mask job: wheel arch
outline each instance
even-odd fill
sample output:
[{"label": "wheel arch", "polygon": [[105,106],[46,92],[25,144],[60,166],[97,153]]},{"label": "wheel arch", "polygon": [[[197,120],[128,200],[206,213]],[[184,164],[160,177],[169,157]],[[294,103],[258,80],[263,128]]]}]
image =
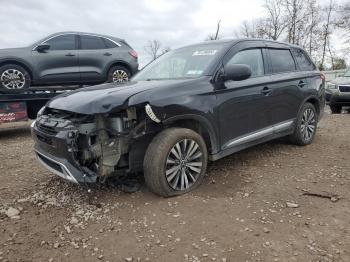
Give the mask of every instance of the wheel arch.
[{"label": "wheel arch", "polygon": [[191,129],[201,135],[205,142],[208,150],[208,154],[218,153],[219,149],[219,145],[217,136],[215,130],[207,119],[201,116],[195,115],[184,115],[172,117],[162,122],[164,125],[172,127],[179,127]]},{"label": "wheel arch", "polygon": [[306,103],[311,103],[315,108],[317,112],[318,116],[319,116],[321,112],[319,111],[321,111],[320,102],[318,98],[314,96],[310,96],[306,98],[302,104],[302,106]]},{"label": "wheel arch", "polygon": [[115,61],[108,65],[105,73],[106,78],[108,78],[108,74],[112,67],[117,66],[122,66],[126,68],[132,76],[132,74],[133,74],[131,66],[127,62],[123,61],[121,61],[117,60],[119,61]]},{"label": "wheel arch", "polygon": [[0,67],[6,65],[10,64],[14,64],[22,67],[27,71],[30,77],[30,80],[33,80],[34,78],[33,71],[29,65],[22,61],[21,61],[14,59],[5,59],[0,61]]}]

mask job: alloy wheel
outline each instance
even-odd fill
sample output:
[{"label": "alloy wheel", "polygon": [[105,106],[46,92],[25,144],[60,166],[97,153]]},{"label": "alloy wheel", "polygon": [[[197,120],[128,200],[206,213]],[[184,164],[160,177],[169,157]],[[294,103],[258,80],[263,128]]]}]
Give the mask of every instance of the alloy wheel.
[{"label": "alloy wheel", "polygon": [[22,89],[25,85],[25,78],[24,74],[20,71],[16,69],[6,69],[1,75],[0,79],[2,83],[3,86],[8,89]]},{"label": "alloy wheel", "polygon": [[168,155],[166,160],[166,164],[165,173],[167,181],[170,187],[175,190],[181,191],[186,190],[193,186],[199,177],[202,170],[203,160],[203,155],[201,151],[200,147],[197,142],[191,139],[183,139],[175,144],[170,151]]},{"label": "alloy wheel", "polygon": [[308,108],[304,111],[301,122],[301,132],[302,136],[305,141],[310,141],[312,138],[314,134],[316,127],[316,117],[315,113],[312,109]]},{"label": "alloy wheel", "polygon": [[128,76],[127,72],[126,72],[122,70],[119,69],[114,71],[112,77],[113,83],[118,83],[127,82],[129,80],[129,76]]}]

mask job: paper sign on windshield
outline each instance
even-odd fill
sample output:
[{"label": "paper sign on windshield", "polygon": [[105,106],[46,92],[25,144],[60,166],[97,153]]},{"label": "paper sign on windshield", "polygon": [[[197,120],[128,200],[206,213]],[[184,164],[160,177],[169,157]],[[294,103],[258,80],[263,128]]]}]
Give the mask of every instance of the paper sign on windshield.
[{"label": "paper sign on windshield", "polygon": [[206,56],[213,55],[218,51],[216,50],[199,50],[201,51],[196,51],[191,55],[194,56]]}]

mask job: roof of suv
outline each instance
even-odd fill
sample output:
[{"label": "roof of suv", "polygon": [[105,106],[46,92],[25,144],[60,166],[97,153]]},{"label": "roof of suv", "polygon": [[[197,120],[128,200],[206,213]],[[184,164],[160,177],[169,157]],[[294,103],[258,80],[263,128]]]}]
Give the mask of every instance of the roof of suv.
[{"label": "roof of suv", "polygon": [[198,44],[216,44],[214,43],[222,44],[229,43],[233,44],[238,42],[251,41],[262,41],[268,44],[274,44],[283,45],[287,47],[291,47],[295,48],[302,49],[302,47],[295,45],[283,42],[272,40],[267,39],[251,38],[224,38],[226,39],[213,40],[202,42]]},{"label": "roof of suv", "polygon": [[56,36],[68,34],[74,34],[85,35],[89,35],[93,36],[102,37],[116,41],[119,43],[121,43],[130,47],[124,39],[119,38],[112,36],[95,33],[84,32],[74,31],[64,31],[60,32],[57,32],[53,34],[49,35],[35,43],[36,44],[40,43],[47,39],[52,38]]}]

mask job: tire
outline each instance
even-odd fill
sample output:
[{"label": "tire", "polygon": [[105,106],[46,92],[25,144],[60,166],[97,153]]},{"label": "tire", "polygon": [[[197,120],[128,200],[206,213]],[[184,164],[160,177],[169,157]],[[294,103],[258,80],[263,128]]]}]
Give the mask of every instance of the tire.
[{"label": "tire", "polygon": [[[8,64],[0,67],[0,87],[3,89],[12,91],[25,89],[30,87],[31,81],[31,79],[29,73],[22,67],[18,65],[14,64]],[[9,77],[14,77],[17,79],[11,81]]]},{"label": "tire", "polygon": [[112,83],[121,83],[129,81],[131,75],[130,71],[126,68],[122,66],[114,66],[109,70],[108,75],[107,82]]},{"label": "tire", "polygon": [[[168,128],[157,135],[150,144],[146,152],[144,160],[144,175],[146,184],[150,190],[154,193],[164,197],[169,197],[184,194],[197,188],[201,183],[206,172],[208,157],[206,145],[202,137],[197,133],[189,129],[183,128]],[[174,153],[174,149],[178,153],[178,148],[179,145],[183,160],[176,163],[174,162],[178,159]],[[187,159],[188,154],[189,155],[196,158]]]},{"label": "tire", "polygon": [[330,107],[332,114],[340,114],[342,110],[342,106],[336,105],[330,105]]},{"label": "tire", "polygon": [[302,107],[299,113],[296,121],[296,125],[293,134],[289,136],[289,140],[295,145],[304,146],[312,143],[314,139],[316,133],[318,120],[318,116],[317,111],[314,106],[310,103],[305,103]]}]

